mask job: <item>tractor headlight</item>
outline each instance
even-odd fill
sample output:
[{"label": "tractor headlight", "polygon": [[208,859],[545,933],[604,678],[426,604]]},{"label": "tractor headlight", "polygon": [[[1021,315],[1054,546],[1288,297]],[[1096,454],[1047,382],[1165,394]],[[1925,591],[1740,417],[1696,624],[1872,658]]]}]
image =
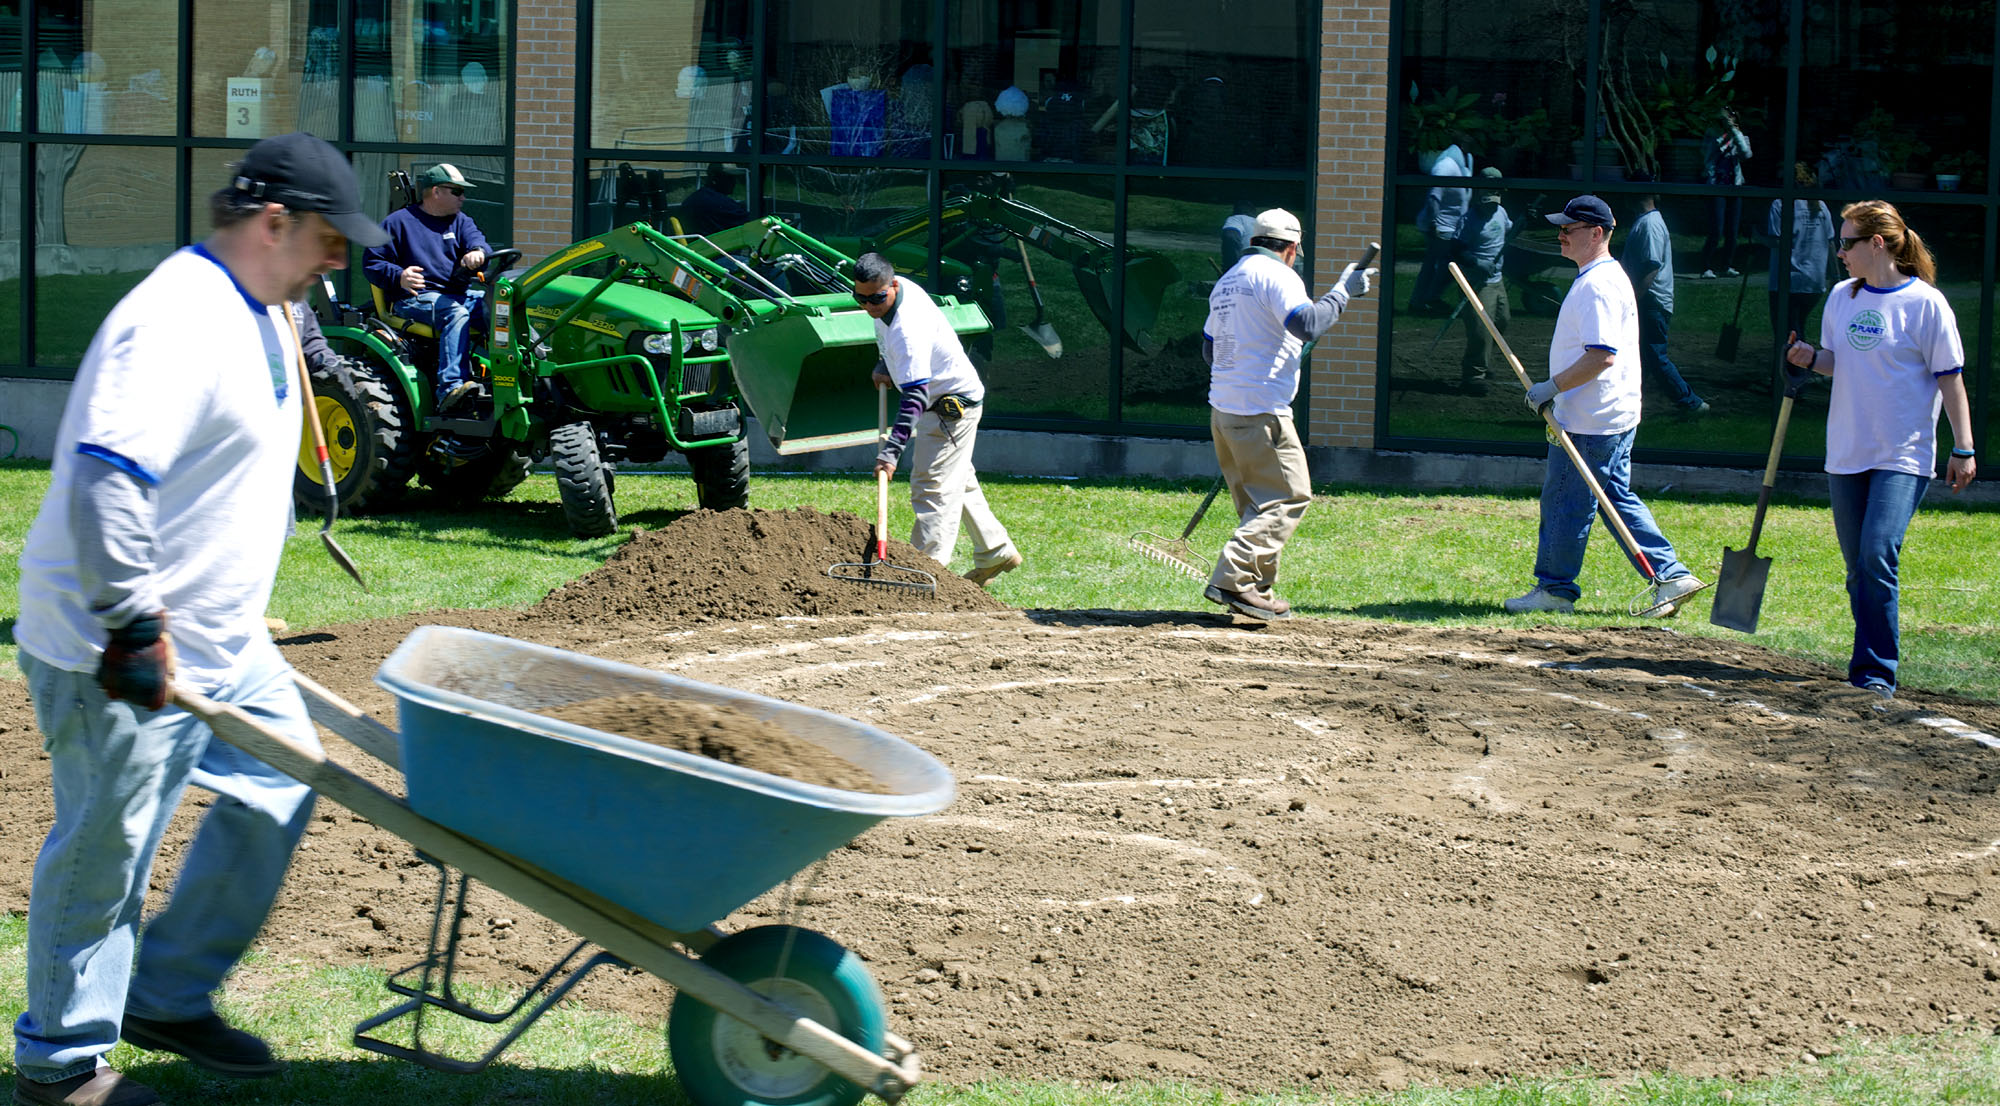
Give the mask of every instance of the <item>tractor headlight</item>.
[{"label": "tractor headlight", "polygon": [[669,357],[672,353],[672,334],[663,332],[647,334],[642,340],[641,345],[645,353]]},{"label": "tractor headlight", "polygon": [[698,336],[700,347],[707,352],[714,352],[720,347],[720,336],[717,328],[709,328],[700,332]]}]

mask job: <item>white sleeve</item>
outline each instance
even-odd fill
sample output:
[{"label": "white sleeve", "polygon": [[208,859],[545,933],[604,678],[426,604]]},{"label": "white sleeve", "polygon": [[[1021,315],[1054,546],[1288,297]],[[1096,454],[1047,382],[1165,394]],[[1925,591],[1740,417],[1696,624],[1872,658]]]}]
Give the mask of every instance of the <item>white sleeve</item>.
[{"label": "white sleeve", "polygon": [[1966,361],[1961,337],[1956,323],[1955,312],[1941,293],[1930,299],[1930,309],[1926,311],[1927,327],[1925,354],[1927,367],[1934,375],[1965,367]]},{"label": "white sleeve", "polygon": [[75,428],[79,451],[113,453],[138,467],[137,477],[156,484],[182,456],[209,400],[214,379],[201,371],[181,335],[155,325],[138,325],[100,334],[93,346],[95,365],[86,354],[86,368],[76,386],[89,389]]}]

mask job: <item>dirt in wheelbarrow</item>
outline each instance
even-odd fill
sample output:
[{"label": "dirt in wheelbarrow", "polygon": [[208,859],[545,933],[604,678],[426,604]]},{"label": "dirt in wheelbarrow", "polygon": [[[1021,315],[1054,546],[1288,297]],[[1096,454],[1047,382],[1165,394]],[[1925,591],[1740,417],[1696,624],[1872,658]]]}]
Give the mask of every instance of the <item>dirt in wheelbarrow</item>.
[{"label": "dirt in wheelbarrow", "polygon": [[[937,816],[880,823],[796,881],[719,922],[729,928],[793,919],[858,950],[882,985],[893,1030],[915,1041],[930,1078],[1188,1082],[1234,1090],[1395,1088],[1591,1070],[1756,1076],[1825,1054],[1853,1032],[1886,1035],[2000,1023],[2000,706],[1909,689],[1889,703],[1846,687],[1823,666],[1673,629],[1466,629],[1304,619],[1260,627],[1207,612],[1004,611],[590,624],[547,607],[525,612],[443,612],[302,634],[283,643],[297,668],[386,719],[393,709],[370,675],[420,621],[469,625],[841,712],[895,732],[945,760],[960,781],[957,802]],[[405,964],[423,951],[433,877],[401,840],[328,803],[321,807],[262,942],[274,962]],[[47,771],[21,682],[0,682],[0,906],[26,908],[32,859],[51,817]],[[476,893],[462,968],[485,979],[524,983],[566,951],[568,934],[484,889]],[[659,1022],[672,994],[652,976],[612,973],[584,984],[581,1001]],[[154,872],[156,907],[198,811],[182,812]],[[331,738],[336,757],[393,786],[393,773]],[[252,964],[232,987],[254,996],[261,967]]]},{"label": "dirt in wheelbarrow", "polygon": [[879,794],[889,789],[861,767],[772,723],[726,705],[671,699],[642,692],[591,699],[537,710],[537,714],[655,745],[815,785]]}]

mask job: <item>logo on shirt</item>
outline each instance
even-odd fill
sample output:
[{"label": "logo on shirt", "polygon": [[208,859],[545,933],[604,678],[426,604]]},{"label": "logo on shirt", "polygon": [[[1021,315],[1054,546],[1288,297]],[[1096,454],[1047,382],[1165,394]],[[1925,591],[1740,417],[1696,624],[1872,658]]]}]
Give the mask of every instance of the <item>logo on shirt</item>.
[{"label": "logo on shirt", "polygon": [[1847,341],[1852,348],[1863,351],[1872,349],[1881,343],[1887,334],[1886,319],[1877,311],[1871,309],[1861,311],[1847,325]]}]

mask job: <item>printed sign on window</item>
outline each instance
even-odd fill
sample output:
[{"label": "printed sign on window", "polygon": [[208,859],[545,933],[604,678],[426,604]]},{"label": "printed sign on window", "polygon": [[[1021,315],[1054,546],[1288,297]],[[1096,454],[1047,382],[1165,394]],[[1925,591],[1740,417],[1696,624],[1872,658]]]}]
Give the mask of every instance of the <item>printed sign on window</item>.
[{"label": "printed sign on window", "polygon": [[262,78],[234,77],[227,79],[226,106],[227,118],[225,132],[226,137],[255,139],[264,137],[263,113],[266,81]]}]

